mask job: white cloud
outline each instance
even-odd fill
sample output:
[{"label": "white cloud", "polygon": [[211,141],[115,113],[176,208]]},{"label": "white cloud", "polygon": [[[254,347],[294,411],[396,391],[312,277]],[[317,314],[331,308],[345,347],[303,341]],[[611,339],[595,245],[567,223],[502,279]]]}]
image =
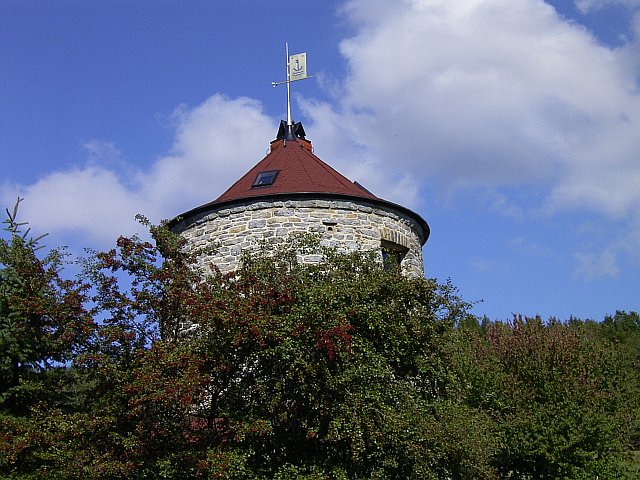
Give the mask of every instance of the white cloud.
[{"label": "white cloud", "polygon": [[[560,16],[550,5],[541,0],[400,0],[391,4],[383,0],[348,0],[343,12],[355,28],[355,34],[341,43],[341,51],[348,63],[348,73],[335,106],[310,101],[305,104],[317,145],[334,144],[329,158],[339,158],[340,165],[364,178],[383,171],[388,178],[385,194],[392,200],[419,203],[420,185],[451,191],[497,192],[493,208],[514,214],[545,207],[548,213],[579,208],[618,219],[626,219],[631,230],[634,212],[640,209],[640,108],[638,43],[629,43],[614,49],[601,44],[587,29]],[[524,204],[502,192],[528,185],[540,192],[539,205]],[[404,178],[413,186],[408,197],[393,185],[400,184]]]},{"label": "white cloud", "polygon": [[616,256],[611,250],[605,250],[599,255],[591,253],[576,253],[575,258],[579,264],[575,271],[575,275],[588,280],[592,280],[604,277],[616,277],[619,273],[619,268],[616,261]]},{"label": "white cloud", "polygon": [[[101,243],[99,239],[112,240],[120,233],[125,234],[132,232],[133,216],[137,213],[136,204],[137,198],[135,194],[124,187],[114,172],[95,165],[90,165],[84,168],[52,173],[31,185],[4,185],[2,189],[2,200],[4,205],[12,205],[18,196],[26,200],[20,204],[20,219],[26,219],[40,231],[49,232],[72,231],[82,232],[92,242]],[[117,224],[121,231],[111,229]]]},{"label": "white cloud", "polygon": [[599,211],[611,217],[618,217],[633,216],[640,205],[640,168],[628,166],[607,169],[603,164],[603,169],[599,172],[595,168],[586,172],[576,172],[573,176],[554,188],[549,199],[551,208],[555,210],[586,209]]},{"label": "white cloud", "polygon": [[585,14],[590,12],[596,10],[615,5],[620,5],[625,6],[631,9],[640,8],[640,0],[576,0],[575,2],[576,6],[581,13]]},{"label": "white cloud", "polygon": [[403,169],[402,163],[396,157],[383,160],[369,145],[369,139],[362,137],[368,135],[368,130],[361,127],[374,119],[364,114],[359,116],[357,121],[345,122],[343,117],[332,109],[329,104],[301,99],[301,107],[306,116],[312,119],[312,123],[306,130],[313,133],[313,142],[316,154],[322,159],[329,160],[332,166],[353,181],[357,181],[377,196],[410,207],[415,207],[419,202],[420,193],[418,179]]},{"label": "white cloud", "polygon": [[490,211],[497,213],[501,216],[519,220],[523,218],[524,214],[521,207],[518,206],[511,202],[507,196],[494,190],[487,190],[482,193],[482,198],[487,205]]},{"label": "white cloud", "polygon": [[121,153],[113,142],[104,142],[96,140],[90,140],[92,141],[85,142],[83,146],[85,149],[89,156],[89,161],[98,161],[103,162],[108,160],[120,163]]},{"label": "white cloud", "polygon": [[120,234],[129,235],[141,230],[133,218],[140,212],[154,221],[172,217],[217,197],[266,152],[267,141],[274,132],[274,122],[264,114],[259,103],[247,98],[230,99],[220,95],[215,95],[193,108],[182,106],[175,111],[176,138],[170,155],[160,158],[149,171],[135,170],[121,159],[116,146],[109,142],[91,141],[84,144],[89,156],[84,167],[51,173],[30,185],[3,185],[0,190],[0,198],[4,205],[12,205],[18,196],[25,198],[20,209],[20,216],[42,231],[73,234],[99,248],[112,245],[114,238]]},{"label": "white cloud", "polygon": [[632,224],[627,233],[620,241],[621,250],[627,254],[637,265],[640,265],[640,248],[637,247],[640,245],[640,212],[637,212],[632,220]]},{"label": "white cloud", "polygon": [[141,193],[158,208],[160,214],[167,217],[176,215],[217,197],[261,158],[267,153],[269,139],[274,136],[276,122],[263,113],[261,104],[255,100],[247,98],[229,99],[221,95],[214,95],[200,105],[191,109],[182,105],[173,115],[178,127],[171,154],[160,159],[145,176]]}]

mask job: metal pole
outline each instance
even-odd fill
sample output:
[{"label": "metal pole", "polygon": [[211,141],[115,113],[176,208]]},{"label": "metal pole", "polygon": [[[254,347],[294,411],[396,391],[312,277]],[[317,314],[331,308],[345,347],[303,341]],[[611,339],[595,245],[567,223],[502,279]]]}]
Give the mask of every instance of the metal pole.
[{"label": "metal pole", "polygon": [[293,125],[291,115],[290,91],[290,68],[289,57],[288,42],[285,42],[286,56],[286,71],[287,75],[286,79],[287,89],[287,124],[289,127]]}]

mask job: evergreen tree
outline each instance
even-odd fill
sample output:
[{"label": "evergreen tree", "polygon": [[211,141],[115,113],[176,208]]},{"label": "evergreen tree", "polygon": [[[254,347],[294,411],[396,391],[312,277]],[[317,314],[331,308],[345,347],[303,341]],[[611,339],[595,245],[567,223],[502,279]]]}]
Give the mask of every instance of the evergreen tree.
[{"label": "evergreen tree", "polygon": [[19,199],[12,212],[7,211],[7,218],[4,222],[6,236],[0,239],[0,412],[23,413],[38,400],[64,401],[66,374],[65,363],[71,361],[86,343],[93,330],[93,320],[84,307],[87,286],[78,281],[66,280],[59,276],[64,256],[60,250],[52,250],[41,259],[37,255],[41,238],[30,237],[28,228],[24,229],[25,224],[16,221]]}]

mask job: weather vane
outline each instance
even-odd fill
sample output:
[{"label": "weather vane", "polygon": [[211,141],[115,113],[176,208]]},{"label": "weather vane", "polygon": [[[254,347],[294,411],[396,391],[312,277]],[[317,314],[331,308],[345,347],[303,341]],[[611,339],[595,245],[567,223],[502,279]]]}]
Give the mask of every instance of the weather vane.
[{"label": "weather vane", "polygon": [[290,127],[293,125],[291,114],[290,89],[290,83],[294,81],[303,80],[309,78],[313,78],[314,76],[307,76],[306,56],[306,52],[292,55],[289,55],[288,43],[285,41],[286,59],[286,81],[272,82],[273,87],[283,84],[287,84],[287,126]]}]

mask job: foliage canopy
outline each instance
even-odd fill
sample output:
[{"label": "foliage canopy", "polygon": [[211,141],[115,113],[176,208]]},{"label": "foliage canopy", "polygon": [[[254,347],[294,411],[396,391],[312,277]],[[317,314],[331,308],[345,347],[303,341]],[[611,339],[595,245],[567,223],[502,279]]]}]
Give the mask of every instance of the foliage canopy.
[{"label": "foliage canopy", "polygon": [[[121,237],[113,250],[92,254],[84,263],[84,277],[72,280],[61,279],[62,255],[57,251],[38,257],[38,239],[29,239],[12,212],[6,222],[8,238],[0,240],[0,473],[8,478],[166,478],[311,479],[390,478],[451,479],[540,478],[626,478],[622,453],[638,446],[637,344],[640,328],[636,313],[622,313],[600,324],[576,321],[564,323],[516,317],[513,322],[478,323],[450,283],[403,277],[397,269],[384,269],[370,252],[343,253],[323,247],[315,237],[297,237],[246,256],[239,271],[224,275],[213,266],[205,270],[198,262],[200,251],[185,252],[183,240],[162,227],[149,226],[154,243]],[[300,264],[297,253],[313,251],[324,259],[316,265]]]}]

